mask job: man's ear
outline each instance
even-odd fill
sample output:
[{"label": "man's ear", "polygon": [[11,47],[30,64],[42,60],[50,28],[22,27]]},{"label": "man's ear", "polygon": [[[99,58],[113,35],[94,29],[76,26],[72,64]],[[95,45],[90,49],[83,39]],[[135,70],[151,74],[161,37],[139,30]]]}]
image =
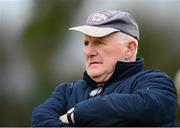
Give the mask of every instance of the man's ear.
[{"label": "man's ear", "polygon": [[134,41],[131,41],[127,43],[126,50],[127,50],[126,53],[125,58],[128,62],[128,60],[132,60],[136,53],[137,45],[138,44]]}]

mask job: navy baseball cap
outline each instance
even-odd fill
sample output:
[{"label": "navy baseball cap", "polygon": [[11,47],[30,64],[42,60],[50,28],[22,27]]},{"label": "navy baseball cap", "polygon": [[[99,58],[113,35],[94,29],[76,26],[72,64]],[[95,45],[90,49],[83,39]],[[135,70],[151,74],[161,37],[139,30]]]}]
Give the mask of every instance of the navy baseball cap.
[{"label": "navy baseball cap", "polygon": [[129,35],[133,37],[138,40],[139,40],[139,29],[137,24],[135,20],[129,13],[121,11],[113,10],[102,10],[104,11],[100,11],[93,13],[88,17],[85,25],[69,28],[69,30],[73,30],[78,31],[90,36],[97,37],[103,37],[108,35],[114,32],[118,32],[119,31]]}]

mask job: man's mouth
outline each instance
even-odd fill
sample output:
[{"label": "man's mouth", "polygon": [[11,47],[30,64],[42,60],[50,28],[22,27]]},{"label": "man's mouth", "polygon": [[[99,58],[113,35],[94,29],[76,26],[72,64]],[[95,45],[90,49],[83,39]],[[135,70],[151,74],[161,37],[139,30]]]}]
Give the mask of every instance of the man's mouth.
[{"label": "man's mouth", "polygon": [[99,64],[102,64],[102,62],[90,62],[89,66],[90,65]]}]

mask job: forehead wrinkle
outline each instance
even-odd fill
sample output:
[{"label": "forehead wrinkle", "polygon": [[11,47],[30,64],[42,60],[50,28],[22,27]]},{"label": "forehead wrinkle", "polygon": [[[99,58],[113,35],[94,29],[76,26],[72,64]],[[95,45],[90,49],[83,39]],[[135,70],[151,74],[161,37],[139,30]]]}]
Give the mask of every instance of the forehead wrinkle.
[{"label": "forehead wrinkle", "polygon": [[94,37],[86,35],[85,36],[84,41],[89,41],[93,43],[94,42],[100,41],[100,37]]},{"label": "forehead wrinkle", "polygon": [[98,42],[98,41],[105,42],[109,41],[109,39],[113,39],[113,36],[110,36],[111,34],[110,35],[102,37],[94,37],[87,35],[85,35],[84,40],[85,41]]}]

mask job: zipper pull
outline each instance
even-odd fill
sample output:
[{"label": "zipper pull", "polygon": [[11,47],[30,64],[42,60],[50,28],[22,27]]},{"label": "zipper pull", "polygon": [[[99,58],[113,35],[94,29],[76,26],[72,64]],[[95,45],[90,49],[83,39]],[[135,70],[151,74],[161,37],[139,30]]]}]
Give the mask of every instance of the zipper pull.
[{"label": "zipper pull", "polygon": [[89,95],[91,96],[89,97],[94,97],[101,93],[103,90],[103,85],[102,84],[97,86],[99,87],[97,88],[96,88],[91,91]]}]

